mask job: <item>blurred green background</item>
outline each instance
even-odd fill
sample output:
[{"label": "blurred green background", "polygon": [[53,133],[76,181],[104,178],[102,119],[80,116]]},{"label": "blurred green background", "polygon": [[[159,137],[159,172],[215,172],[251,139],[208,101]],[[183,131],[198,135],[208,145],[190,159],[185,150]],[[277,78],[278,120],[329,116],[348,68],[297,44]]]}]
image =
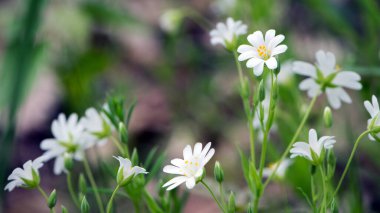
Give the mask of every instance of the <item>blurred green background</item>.
[{"label": "blurred green background", "polygon": [[[218,23],[230,16],[248,24],[249,31],[274,29],[285,36],[289,50],[281,58],[282,62],[295,59],[313,62],[315,52],[320,49],[335,53],[339,64],[342,68],[358,72],[363,78],[363,91],[350,93],[354,103],[334,112],[334,125],[332,130],[324,130],[320,119],[326,102],[324,98],[319,99],[308,124],[322,133],[336,135],[338,142],[335,150],[338,158],[337,178],[342,171],[355,138],[366,126],[367,116],[361,103],[373,94],[380,96],[380,2],[376,0],[191,0],[184,1],[154,0],[123,1],[80,0],[0,0],[0,187],[4,186],[5,180],[13,168],[41,154],[39,144],[41,140],[50,136],[50,124],[59,112],[82,114],[87,107],[101,105],[108,95],[118,94],[126,97],[127,102],[138,101],[131,125],[132,141],[142,154],[155,145],[167,150],[169,156],[176,156],[186,143],[213,141],[217,150],[216,158],[224,165],[229,189],[247,191],[241,170],[235,171],[240,164],[236,146],[247,149],[249,139],[237,86],[238,78],[232,55],[220,47],[211,47],[208,32]],[[364,141],[361,145],[353,167],[342,191],[343,212],[380,212],[380,144]],[[281,83],[280,107],[276,122],[277,130],[271,136],[269,162],[276,161],[292,136],[309,99],[298,88],[299,79],[288,74]],[[297,159],[287,174],[286,181],[271,185],[264,199],[269,212],[275,212],[285,207],[302,212],[308,207],[298,187],[302,187],[305,192],[309,191],[309,169],[306,160]],[[23,212],[37,210],[43,205],[17,190],[11,193],[2,193],[1,204],[4,212]],[[65,181],[55,181],[50,168],[44,168],[42,182],[48,188]],[[161,16],[169,9],[175,9],[178,14],[168,29],[166,20]],[[104,156],[111,156],[112,151],[104,150]],[[305,139],[307,131],[306,127],[301,138]],[[191,206],[184,211],[192,212]],[[23,205],[15,205],[16,200]]]}]

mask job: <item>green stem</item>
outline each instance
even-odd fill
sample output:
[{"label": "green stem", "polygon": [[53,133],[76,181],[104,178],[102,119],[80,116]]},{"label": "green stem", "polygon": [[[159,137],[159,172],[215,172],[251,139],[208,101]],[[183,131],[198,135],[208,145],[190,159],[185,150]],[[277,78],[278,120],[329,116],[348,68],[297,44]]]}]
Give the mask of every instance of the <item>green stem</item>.
[{"label": "green stem", "polygon": [[311,177],[311,194],[312,198],[313,212],[315,212],[315,208],[316,204],[315,201],[316,203],[315,194],[315,185],[314,178],[314,174],[312,174]]},{"label": "green stem", "polygon": [[140,213],[141,211],[140,206],[138,201],[134,201],[132,202],[134,207],[135,213]]},{"label": "green stem", "polygon": [[84,168],[86,173],[86,174],[88,177],[91,185],[94,190],[94,193],[96,200],[100,213],[104,213],[104,208],[99,192],[97,190],[98,187],[97,186],[95,180],[88,162],[85,156],[83,159]]},{"label": "green stem", "polygon": [[320,212],[326,213],[326,199],[327,195],[326,184],[326,176],[322,165],[319,165],[321,166],[317,166],[319,167],[322,179],[323,196],[321,206],[321,210]]},{"label": "green stem", "polygon": [[272,180],[276,173],[282,161],[285,159],[293,145],[295,143],[309,116],[313,107],[314,106],[318,96],[315,96],[311,101],[307,110],[297,130],[287,148],[276,165],[275,169],[274,170],[269,177],[265,182],[262,191],[264,191],[267,186],[271,180]]},{"label": "green stem", "polygon": [[105,212],[109,213],[111,212],[114,198],[116,194],[120,187],[120,185],[117,185],[111,196],[109,201],[107,205],[107,211]]},{"label": "green stem", "polygon": [[333,194],[332,198],[334,198],[339,190],[344,179],[348,171],[348,169],[350,166],[351,162],[353,158],[357,148],[358,148],[359,143],[364,136],[371,132],[371,130],[367,130],[364,132],[359,136],[354,144],[354,146],[349,158],[348,162],[347,163],[343,173],[339,181],[338,185]]},{"label": "green stem", "polygon": [[124,156],[128,158],[129,158],[129,151],[127,147],[128,146],[123,146],[118,139],[113,136],[112,135],[111,139],[114,144],[117,148],[122,156],[126,155]]},{"label": "green stem", "polygon": [[160,208],[160,207],[155,200],[149,193],[145,188],[143,192],[143,197],[146,203],[148,208],[149,208],[150,212],[161,213],[165,212]]},{"label": "green stem", "polygon": [[213,198],[216,202],[222,212],[225,212],[225,210],[221,204],[217,199],[215,195],[209,186],[202,180],[203,181],[199,181],[202,183],[212,196]]},{"label": "green stem", "polygon": [[72,178],[70,170],[69,172],[68,170],[66,178],[67,180],[68,189],[71,197],[76,207],[80,208],[80,204],[78,199],[74,191],[72,183]]},{"label": "green stem", "polygon": [[[253,125],[253,121],[250,104],[249,97],[248,95],[248,98],[241,95],[245,112],[248,122],[249,131],[250,137],[250,145],[251,159],[255,175],[257,173],[255,155],[255,131]],[[238,60],[238,56],[237,51],[234,51],[233,53],[235,61],[236,66],[238,71],[240,83],[240,86],[241,90],[245,89],[244,84],[244,80],[243,73],[241,65]]]},{"label": "green stem", "polygon": [[224,207],[228,206],[226,204],[225,194],[223,186],[221,182],[219,184],[219,189],[221,202],[223,206]]}]

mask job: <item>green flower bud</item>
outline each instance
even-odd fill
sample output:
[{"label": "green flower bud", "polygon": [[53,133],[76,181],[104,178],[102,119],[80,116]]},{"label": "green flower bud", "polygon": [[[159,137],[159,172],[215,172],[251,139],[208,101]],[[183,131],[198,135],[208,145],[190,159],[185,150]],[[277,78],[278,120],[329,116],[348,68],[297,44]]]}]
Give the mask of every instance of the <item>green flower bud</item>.
[{"label": "green flower bud", "polygon": [[64,153],[64,166],[67,171],[72,171],[73,167],[73,159],[72,155],[68,153]]},{"label": "green flower bud", "polygon": [[84,196],[87,192],[87,185],[86,180],[82,172],[79,176],[78,184],[79,188],[79,191],[82,196]]},{"label": "green flower bud", "polygon": [[214,167],[214,176],[215,178],[218,183],[222,183],[224,180],[224,172],[219,162],[217,160]]},{"label": "green flower bud", "polygon": [[137,165],[139,161],[138,153],[136,148],[134,148],[131,156],[131,161],[133,165]]},{"label": "green flower bud", "polygon": [[125,124],[121,122],[119,122],[119,133],[120,139],[122,143],[127,143],[128,141],[128,134]]},{"label": "green flower bud", "polygon": [[330,107],[325,107],[323,117],[324,119],[324,123],[327,128],[331,128],[333,123],[332,114]]},{"label": "green flower bud", "polygon": [[88,202],[86,198],[86,196],[84,196],[81,202],[80,209],[81,209],[81,213],[89,213],[89,211],[90,207]]},{"label": "green flower bud", "polygon": [[55,188],[51,193],[49,197],[48,198],[48,202],[47,200],[48,206],[50,209],[51,209],[55,207],[57,200],[57,196]]},{"label": "green flower bud", "polygon": [[259,84],[259,100],[260,102],[264,101],[265,97],[265,86],[264,79],[262,79]]},{"label": "green flower bud", "polygon": [[236,212],[236,208],[235,197],[233,192],[231,192],[229,198],[228,206],[227,211],[229,213],[234,213]]},{"label": "green flower bud", "polygon": [[254,207],[252,203],[249,203],[247,210],[247,213],[254,213]]},{"label": "green flower bud", "polygon": [[61,207],[62,211],[62,213],[68,213],[68,211],[66,207],[62,205]]}]

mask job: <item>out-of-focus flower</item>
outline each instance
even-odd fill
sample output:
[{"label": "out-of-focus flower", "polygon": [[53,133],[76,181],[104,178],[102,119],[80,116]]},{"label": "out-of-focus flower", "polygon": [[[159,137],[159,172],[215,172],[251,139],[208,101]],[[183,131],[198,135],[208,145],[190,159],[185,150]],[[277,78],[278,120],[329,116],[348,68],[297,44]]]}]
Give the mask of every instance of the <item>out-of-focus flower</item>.
[{"label": "out-of-focus flower", "polygon": [[114,155],[114,158],[118,160],[120,164],[117,175],[117,182],[119,186],[123,186],[129,183],[133,178],[134,177],[139,174],[147,174],[146,170],[143,168],[137,166],[133,166],[132,168],[132,164],[131,161],[127,158],[119,157],[121,156],[115,157]]},{"label": "out-of-focus flower", "polygon": [[31,159],[23,164],[23,168],[17,168],[13,170],[13,171],[8,178],[10,182],[5,186],[4,190],[12,191],[15,187],[32,188],[34,188],[38,186],[40,182],[40,178],[38,170],[43,166],[43,159],[44,158],[40,157],[32,161]]},{"label": "out-of-focus flower", "polygon": [[329,104],[335,109],[341,108],[341,101],[348,103],[352,103],[351,99],[347,93],[343,88],[345,88],[356,90],[360,90],[362,87],[361,83],[359,82],[361,78],[358,74],[352,71],[339,71],[339,69],[336,65],[336,60],[334,54],[330,52],[326,52],[319,50],[316,54],[316,59],[317,61],[315,66],[307,62],[297,61],[293,63],[293,71],[298,74],[308,76],[308,78],[302,81],[299,86],[301,90],[306,90],[309,97],[319,96],[322,92],[326,92],[326,94]]},{"label": "out-of-focus flower", "polygon": [[227,49],[231,51],[233,51],[236,47],[237,40],[239,36],[247,33],[247,25],[243,24],[242,21],[238,20],[239,21],[235,21],[230,17],[226,19],[226,23],[221,23],[221,22],[216,25],[216,29],[214,29],[210,31],[211,43],[213,45],[221,44],[222,45]]},{"label": "out-of-focus flower", "polygon": [[85,140],[84,135],[84,127],[78,120],[77,114],[71,114],[67,120],[65,114],[60,114],[56,120],[54,120],[51,127],[54,138],[46,139],[41,142],[40,146],[42,150],[45,150],[45,152],[42,156],[47,160],[55,158],[54,169],[54,173],[57,175],[61,174],[65,169],[64,160],[64,154],[67,153],[71,155],[74,159],[79,161],[83,159],[85,149],[87,149],[91,144]]},{"label": "out-of-focus flower", "polygon": [[212,10],[216,13],[223,14],[227,14],[234,8],[236,4],[236,0],[216,0],[212,2],[210,6]]},{"label": "out-of-focus flower", "polygon": [[216,151],[212,148],[210,149],[211,145],[210,141],[202,150],[202,143],[196,143],[194,147],[194,153],[192,150],[191,146],[187,145],[183,151],[183,155],[184,159],[179,159],[177,158],[170,161],[172,165],[168,165],[163,168],[163,171],[166,173],[179,175],[169,181],[162,186],[164,187],[168,187],[167,190],[171,190],[183,183],[186,182],[186,188],[191,189],[196,185],[196,179],[202,176],[204,167],[212,157]]},{"label": "out-of-focus flower", "polygon": [[98,112],[95,108],[90,108],[86,110],[85,115],[80,121],[80,122],[83,126],[87,134],[86,135],[86,140],[94,144],[102,145],[106,143],[108,141],[108,137],[112,134],[113,126],[106,115],[102,112]]},{"label": "out-of-focus flower", "polygon": [[277,82],[280,84],[284,85],[290,83],[294,75],[292,71],[292,69],[293,61],[289,60],[282,62],[281,65],[280,71],[278,75],[277,76]]},{"label": "out-of-focus flower", "polygon": [[237,50],[240,54],[238,58],[240,62],[241,61],[248,60],[246,64],[247,68],[253,68],[254,74],[259,77],[263,72],[264,68],[264,64],[270,69],[276,69],[278,65],[277,61],[275,56],[285,52],[287,50],[287,46],[283,44],[279,44],[285,39],[285,35],[275,35],[275,30],[271,29],[266,32],[264,37],[262,31],[257,31],[252,34],[248,35],[247,39],[250,45],[240,45]]},{"label": "out-of-focus flower", "polygon": [[279,162],[269,165],[269,167],[264,168],[263,171],[263,177],[270,177],[274,171],[277,166],[277,164],[279,164],[278,168],[276,172],[275,176],[281,179],[285,178],[286,172],[289,166],[293,163],[292,160],[288,159],[286,159],[281,162]]},{"label": "out-of-focus flower", "polygon": [[177,32],[179,28],[184,17],[184,14],[182,10],[180,9],[168,9],[160,16],[159,21],[159,25],[162,30],[168,33],[173,33]]},{"label": "out-of-focus flower", "polygon": [[334,138],[334,136],[324,136],[319,139],[318,139],[316,130],[312,129],[310,129],[309,134],[309,141],[308,143],[304,142],[298,142],[294,143],[293,147],[290,151],[291,155],[290,158],[294,158],[300,156],[305,158],[309,160],[314,164],[319,164],[321,161],[322,152],[323,148],[326,149],[331,149],[335,143],[336,142]]},{"label": "out-of-focus flower", "polygon": [[[380,127],[380,123],[379,114],[380,110],[379,109],[379,104],[377,99],[373,94],[372,98],[372,102],[368,101],[368,100],[364,102],[364,105],[371,117],[368,121],[368,127],[369,129],[373,129],[375,127]],[[369,139],[373,141],[377,141],[380,142],[380,133],[374,132],[370,134],[369,135]]]}]

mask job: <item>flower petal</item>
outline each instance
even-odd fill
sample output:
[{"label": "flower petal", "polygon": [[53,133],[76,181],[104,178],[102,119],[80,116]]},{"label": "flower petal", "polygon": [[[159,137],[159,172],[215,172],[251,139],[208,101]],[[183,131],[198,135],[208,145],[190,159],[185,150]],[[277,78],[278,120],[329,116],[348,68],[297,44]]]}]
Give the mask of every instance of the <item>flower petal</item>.
[{"label": "flower petal", "polygon": [[277,60],[273,57],[269,58],[269,59],[265,61],[265,63],[269,69],[273,69],[277,68],[278,64],[277,66]]},{"label": "flower petal", "polygon": [[193,177],[189,178],[186,180],[186,186],[188,189],[192,189],[195,185],[195,178]]},{"label": "flower petal", "polygon": [[311,64],[306,62],[300,61],[296,61],[292,63],[294,64],[293,65],[292,69],[294,73],[301,75],[308,76],[313,78],[317,78],[316,72],[316,68]]}]

